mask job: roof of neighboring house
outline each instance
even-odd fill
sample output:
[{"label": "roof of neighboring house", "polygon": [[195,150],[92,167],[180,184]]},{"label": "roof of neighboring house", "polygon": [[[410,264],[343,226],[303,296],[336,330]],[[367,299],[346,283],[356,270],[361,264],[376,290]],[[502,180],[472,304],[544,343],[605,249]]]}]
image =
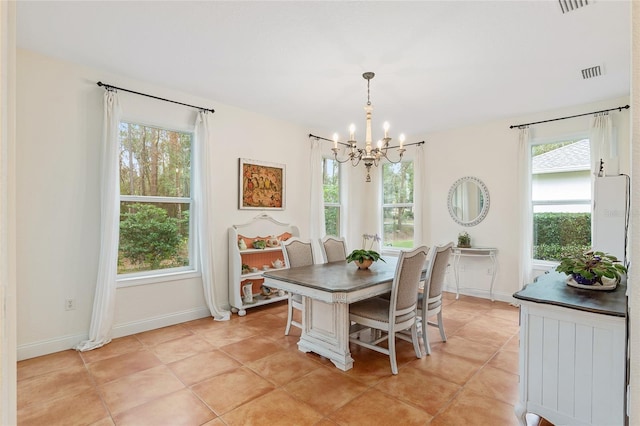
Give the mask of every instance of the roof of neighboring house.
[{"label": "roof of neighboring house", "polygon": [[585,170],[590,170],[590,152],[589,139],[584,139],[579,141],[533,157],[532,160],[532,174],[551,173]]}]

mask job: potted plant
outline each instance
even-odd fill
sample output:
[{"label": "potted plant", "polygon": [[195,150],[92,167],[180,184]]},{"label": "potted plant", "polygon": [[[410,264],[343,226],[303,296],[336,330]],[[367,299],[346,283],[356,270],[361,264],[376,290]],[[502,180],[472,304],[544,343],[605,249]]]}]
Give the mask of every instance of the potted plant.
[{"label": "potted plant", "polygon": [[469,234],[465,231],[458,233],[458,242],[457,246],[461,248],[470,248],[471,246],[471,242]]},{"label": "potted plant", "polygon": [[615,286],[620,280],[621,275],[627,273],[627,268],[613,255],[598,251],[592,250],[584,253],[571,255],[561,258],[561,263],[556,267],[556,271],[565,273],[578,284],[585,285]]},{"label": "potted plant", "polygon": [[[380,237],[376,234],[375,235],[363,234],[363,248],[354,250],[348,255],[346,259],[348,263],[353,262],[357,265],[359,269],[367,269],[374,262],[379,260],[386,262],[377,251],[373,250],[373,244],[380,241]],[[369,239],[371,241],[368,249],[366,243]]]}]

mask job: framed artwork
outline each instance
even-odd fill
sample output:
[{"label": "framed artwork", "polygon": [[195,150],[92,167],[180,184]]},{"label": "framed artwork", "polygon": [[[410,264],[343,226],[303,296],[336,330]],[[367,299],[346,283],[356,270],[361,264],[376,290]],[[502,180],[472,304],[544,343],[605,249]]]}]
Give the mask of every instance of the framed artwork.
[{"label": "framed artwork", "polygon": [[278,210],[284,210],[285,206],[285,166],[286,165],[239,158],[239,209],[252,209],[263,210],[267,209]]}]

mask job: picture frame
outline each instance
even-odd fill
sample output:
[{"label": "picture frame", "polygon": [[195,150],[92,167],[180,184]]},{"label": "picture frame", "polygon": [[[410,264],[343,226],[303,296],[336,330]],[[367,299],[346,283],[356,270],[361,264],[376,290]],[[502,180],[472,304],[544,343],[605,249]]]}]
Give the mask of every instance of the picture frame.
[{"label": "picture frame", "polygon": [[286,166],[282,164],[239,158],[239,209],[260,210],[285,210],[286,182]]}]

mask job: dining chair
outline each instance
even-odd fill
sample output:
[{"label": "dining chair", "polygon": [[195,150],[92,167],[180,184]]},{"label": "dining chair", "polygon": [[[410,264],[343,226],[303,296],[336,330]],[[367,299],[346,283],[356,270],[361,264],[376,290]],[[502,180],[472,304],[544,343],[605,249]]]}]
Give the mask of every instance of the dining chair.
[{"label": "dining chair", "polygon": [[344,261],[347,255],[346,248],[346,242],[344,238],[328,235],[327,235],[319,240],[322,254],[325,263],[340,261]]},{"label": "dining chair", "polygon": [[[427,326],[438,327],[443,342],[447,342],[442,316],[442,292],[444,284],[446,271],[449,264],[450,258],[452,252],[453,242],[442,245],[437,245],[432,248],[429,255],[427,271],[423,292],[418,295],[418,314],[420,317],[422,336],[426,353],[429,356],[431,352],[427,330]],[[428,318],[434,315],[437,315],[437,322],[429,322]]]},{"label": "dining chair", "polygon": [[[395,345],[396,338],[402,330],[410,330],[411,338],[417,358],[422,358],[417,327],[417,312],[418,288],[427,257],[428,250],[424,245],[410,251],[402,251],[399,256],[392,285],[390,300],[380,297],[376,297],[353,303],[349,307],[349,318],[352,323],[350,330],[350,342],[390,356],[391,371],[395,376],[398,372]],[[363,340],[362,329],[371,329],[371,340]],[[388,342],[386,347],[379,345],[386,341]]]},{"label": "dining chair", "polygon": [[[293,237],[281,242],[281,246],[286,267],[289,268],[312,265],[314,262],[313,251],[311,242],[304,241],[297,237]],[[293,310],[295,309],[302,312],[303,308],[302,295],[288,293],[288,310],[287,323],[285,331],[285,335],[289,335],[290,329],[292,325],[302,329],[302,324],[293,319]]]}]

